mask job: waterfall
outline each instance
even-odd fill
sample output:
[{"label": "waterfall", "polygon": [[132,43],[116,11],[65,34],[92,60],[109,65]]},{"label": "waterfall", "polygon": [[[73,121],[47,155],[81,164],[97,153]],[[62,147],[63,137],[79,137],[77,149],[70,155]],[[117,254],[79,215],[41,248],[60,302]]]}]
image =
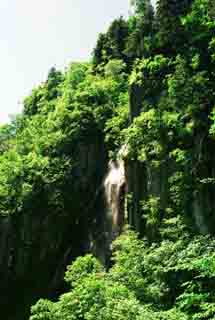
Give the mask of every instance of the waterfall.
[{"label": "waterfall", "polygon": [[124,223],[124,210],[125,212],[124,204],[124,200],[126,183],[125,170],[125,166],[123,158],[125,155],[127,148],[126,146],[123,146],[118,153],[117,159],[109,162],[107,175],[104,180],[104,185],[106,205],[106,212],[108,220],[111,226],[111,240],[115,238],[120,232]]}]

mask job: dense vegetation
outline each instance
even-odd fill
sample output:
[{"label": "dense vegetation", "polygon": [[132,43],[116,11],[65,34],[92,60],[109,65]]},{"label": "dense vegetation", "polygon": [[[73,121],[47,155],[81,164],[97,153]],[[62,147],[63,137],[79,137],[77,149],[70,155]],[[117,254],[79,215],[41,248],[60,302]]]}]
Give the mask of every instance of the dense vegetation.
[{"label": "dense vegetation", "polygon": [[[48,285],[55,276],[53,268],[58,265],[59,259],[64,259],[60,270],[70,261],[78,258],[68,268],[65,277],[67,293],[62,294],[62,287],[50,286],[61,291],[59,296],[52,294],[53,301],[41,298],[32,308],[30,320],[126,320],[162,319],[179,320],[215,319],[215,237],[215,204],[213,199],[215,190],[215,108],[214,84],[215,80],[215,6],[212,0],[158,0],[156,12],[148,0],[137,0],[132,2],[134,14],[126,20],[121,17],[113,22],[106,33],[99,36],[91,63],[72,63],[64,73],[51,68],[46,82],[33,90],[31,95],[24,100],[24,112],[11,123],[0,128],[0,212],[2,221],[9,218],[14,228],[13,247],[8,258],[8,277],[13,276],[15,285],[21,289],[14,288],[15,295],[11,298],[12,303],[23,304],[25,311],[17,307],[17,320],[28,316],[28,308],[40,295],[46,297],[51,293],[41,288]],[[131,173],[135,165],[145,184],[142,193],[131,187],[125,197],[128,220],[132,230],[128,229],[114,242],[111,262],[104,266],[90,254],[76,258],[94,249],[95,233],[103,233],[99,223],[101,207],[95,207],[93,200],[98,193],[109,159],[115,159],[120,148],[125,143],[128,150],[125,161]],[[20,302],[18,297],[23,288],[25,297]],[[11,305],[7,301],[6,314]]]},{"label": "dense vegetation", "polygon": [[51,320],[72,319],[78,320],[87,319],[119,320],[136,319],[140,320],[155,319],[187,320],[192,319],[214,319],[215,308],[214,299],[214,270],[215,266],[214,257],[215,240],[208,237],[198,236],[190,238],[179,221],[170,221],[181,230],[181,234],[168,233],[165,229],[165,236],[162,242],[151,246],[145,240],[138,240],[134,232],[128,231],[114,242],[113,265],[107,273],[98,261],[90,255],[78,258],[66,272],[65,279],[70,286],[70,291],[62,295],[58,302],[53,303],[47,300],[39,300],[36,305],[32,307],[32,313],[31,320],[47,319]]}]

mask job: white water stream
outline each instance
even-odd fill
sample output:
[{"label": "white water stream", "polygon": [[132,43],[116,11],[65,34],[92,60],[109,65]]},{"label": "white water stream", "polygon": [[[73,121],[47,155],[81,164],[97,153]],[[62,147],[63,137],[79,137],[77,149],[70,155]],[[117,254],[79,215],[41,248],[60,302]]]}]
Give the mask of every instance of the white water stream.
[{"label": "white water stream", "polygon": [[112,229],[112,238],[119,234],[124,222],[124,197],[126,181],[125,172],[125,167],[123,158],[127,149],[124,145],[120,150],[118,154],[117,160],[113,161],[112,159],[109,163],[109,169],[104,181],[105,196],[107,209],[107,217],[111,223]]}]

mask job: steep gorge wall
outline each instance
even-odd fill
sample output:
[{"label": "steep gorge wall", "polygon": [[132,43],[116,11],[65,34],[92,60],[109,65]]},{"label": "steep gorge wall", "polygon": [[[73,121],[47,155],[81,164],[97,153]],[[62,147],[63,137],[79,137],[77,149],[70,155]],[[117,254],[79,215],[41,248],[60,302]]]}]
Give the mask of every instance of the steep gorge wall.
[{"label": "steep gorge wall", "polygon": [[[59,291],[63,290],[63,278],[66,266],[76,257],[90,250],[91,245],[91,241],[97,242],[98,238],[94,232],[95,226],[95,220],[101,220],[99,209],[103,206],[101,199],[98,199],[97,193],[102,183],[104,175],[106,159],[106,153],[102,139],[98,137],[95,142],[87,145],[79,145],[76,155],[79,164],[73,169],[68,178],[68,184],[64,186],[71,190],[71,201],[65,203],[64,214],[59,214],[55,211],[45,212],[40,206],[40,199],[38,199],[38,203],[34,203],[35,212],[22,212],[16,215],[8,217],[1,217],[0,222],[0,285],[2,294],[0,303],[2,318],[13,320],[24,319],[24,312],[28,318],[29,311],[29,306],[33,304],[39,297],[54,297]],[[104,250],[104,244],[102,244],[102,250]]]},{"label": "steep gorge wall", "polygon": [[[107,151],[104,145],[103,137],[95,137],[94,142],[78,145],[76,152],[77,165],[72,169],[64,188],[71,191],[70,200],[64,202],[64,214],[54,211],[46,212],[40,205],[40,197],[34,204],[35,211],[25,211],[9,217],[1,217],[0,224],[0,275],[1,291],[5,293],[0,302],[5,319],[16,320],[23,319],[23,309],[26,309],[26,319],[29,312],[29,308],[39,297],[53,297],[63,290],[63,276],[66,266],[78,256],[90,251],[94,252],[107,266],[112,241],[122,230],[122,226],[127,222],[143,235],[155,236],[147,226],[142,203],[147,201],[152,197],[159,199],[159,224],[165,218],[169,208],[173,208],[173,215],[183,214],[187,222],[192,229],[201,233],[214,233],[215,211],[215,186],[214,182],[215,174],[214,166],[215,160],[215,143],[208,135],[208,125],[194,133],[192,146],[188,146],[191,157],[188,167],[184,168],[186,179],[182,188],[178,193],[181,197],[181,203],[179,207],[174,207],[171,192],[170,180],[177,170],[178,164],[169,157],[168,152],[164,152],[160,164],[156,169],[150,162],[127,157],[125,145],[119,153],[119,159],[108,161]],[[134,85],[130,90],[130,125],[143,109],[143,89]],[[175,180],[175,187],[180,187],[180,183]],[[168,151],[168,142],[162,141]],[[184,212],[180,212],[181,207]]]},{"label": "steep gorge wall", "polygon": [[[180,186],[180,181],[173,182],[173,187],[178,188],[178,194],[180,198],[180,206],[175,208],[175,212],[171,216],[182,215],[190,229],[201,234],[214,233],[215,229],[214,225],[215,221],[215,200],[214,196],[215,192],[215,141],[209,136],[210,121],[209,112],[202,112],[200,119],[205,122],[202,127],[195,130],[191,141],[191,145],[187,146],[190,157],[188,165],[182,169],[184,175],[183,186]],[[161,224],[163,219],[167,218],[167,210],[172,207],[171,180],[177,172],[179,164],[170,157],[168,153],[168,139],[164,144],[167,151],[163,156],[157,169],[151,165],[150,161],[128,160],[127,167],[127,172],[128,192],[131,196],[132,200],[128,208],[129,225],[131,225],[143,235],[147,234],[146,220],[143,217],[144,211],[141,204],[143,201],[147,201],[151,197],[159,198],[159,206],[160,214],[159,219]],[[130,91],[130,123],[143,112],[144,89],[137,85],[132,85]]]}]

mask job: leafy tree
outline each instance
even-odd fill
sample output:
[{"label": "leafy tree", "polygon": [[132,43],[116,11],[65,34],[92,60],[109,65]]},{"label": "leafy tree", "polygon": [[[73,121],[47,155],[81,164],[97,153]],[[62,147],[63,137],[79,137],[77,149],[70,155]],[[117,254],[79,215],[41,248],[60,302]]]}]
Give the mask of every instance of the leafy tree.
[{"label": "leafy tree", "polygon": [[165,54],[170,55],[178,50],[183,50],[183,43],[186,38],[181,24],[181,17],[187,14],[190,9],[193,0],[184,0],[180,1],[172,0],[158,0],[157,5],[157,11],[156,15],[158,26],[159,31],[158,32],[158,37],[159,45],[162,49],[162,52],[165,52]]},{"label": "leafy tree", "polygon": [[154,11],[150,1],[145,1],[139,0],[141,1],[132,1],[131,3],[134,8],[135,14],[129,18],[128,22],[129,26],[129,35],[125,52],[132,62],[136,58],[148,57],[152,54],[154,43],[155,28],[154,23]]},{"label": "leafy tree", "polygon": [[71,291],[60,296],[59,300],[54,303],[41,299],[32,309],[31,320],[43,318],[52,319],[86,319],[93,320],[98,319],[113,320],[117,319],[124,320],[169,319],[174,320],[181,319],[185,320],[192,319],[213,319],[215,314],[214,303],[214,291],[213,287],[214,277],[214,254],[215,240],[208,237],[199,237],[189,238],[186,232],[175,241],[169,239],[150,246],[146,241],[140,240],[134,232],[126,231],[114,244],[113,267],[108,271],[104,272],[93,256],[79,257],[67,271],[66,279],[73,283]]},{"label": "leafy tree", "polygon": [[132,7],[133,5],[136,14],[138,15],[139,14],[143,16],[147,14],[146,11],[151,10],[151,1],[149,0],[132,0],[130,1],[131,5]]},{"label": "leafy tree", "polygon": [[102,34],[99,36],[97,44],[94,50],[93,58],[94,64],[94,68],[97,68],[99,72],[101,67],[108,63],[109,59],[120,59],[127,63],[127,57],[124,52],[126,46],[127,38],[129,33],[128,24],[121,16],[120,18],[113,21],[108,30],[106,34]]},{"label": "leafy tree", "polygon": [[14,129],[13,125],[11,125],[5,124],[7,125],[2,125],[0,128],[0,154],[1,154],[10,149],[12,143],[15,136],[16,132]]}]

